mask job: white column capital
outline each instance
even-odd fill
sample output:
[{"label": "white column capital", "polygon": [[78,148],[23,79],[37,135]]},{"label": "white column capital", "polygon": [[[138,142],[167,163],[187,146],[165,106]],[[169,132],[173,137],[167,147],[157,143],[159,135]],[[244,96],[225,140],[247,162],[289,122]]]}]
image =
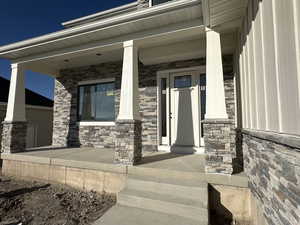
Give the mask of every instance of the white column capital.
[{"label": "white column capital", "polygon": [[124,49],[125,48],[130,47],[136,47],[135,41],[131,40],[127,41],[126,40],[123,44]]},{"label": "white column capital", "polygon": [[11,76],[9,94],[7,108],[5,121],[10,122],[21,122],[26,121],[25,108],[25,84],[24,67],[19,64],[15,63],[16,64],[11,64]]},{"label": "white column capital", "polygon": [[13,70],[17,70],[15,69],[22,71],[22,73],[25,69],[25,68],[24,64],[16,63],[12,63],[11,65],[11,69]]},{"label": "white column capital", "polygon": [[206,78],[207,82],[206,95],[206,112],[205,119],[229,119],[226,110],[225,95],[224,80],[223,76],[222,53],[221,47],[220,34],[206,27],[206,38],[207,44],[206,49],[207,47],[206,54]]}]

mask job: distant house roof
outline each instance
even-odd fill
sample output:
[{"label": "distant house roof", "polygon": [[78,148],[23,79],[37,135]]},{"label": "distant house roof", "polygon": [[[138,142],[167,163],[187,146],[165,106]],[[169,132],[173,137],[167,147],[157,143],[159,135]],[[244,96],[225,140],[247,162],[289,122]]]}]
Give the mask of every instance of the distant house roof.
[{"label": "distant house roof", "polygon": [[[29,105],[40,106],[49,107],[53,107],[53,101],[32,91],[27,89],[26,90],[26,104]],[[0,77],[0,102],[4,102],[7,103],[8,101],[9,89],[10,85],[10,81],[2,77]]]}]

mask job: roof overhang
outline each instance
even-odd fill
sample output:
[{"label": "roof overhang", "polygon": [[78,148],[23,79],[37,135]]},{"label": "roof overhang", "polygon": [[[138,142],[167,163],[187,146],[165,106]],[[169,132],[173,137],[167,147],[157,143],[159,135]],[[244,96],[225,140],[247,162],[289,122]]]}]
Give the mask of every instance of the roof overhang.
[{"label": "roof overhang", "polygon": [[205,26],[212,28],[216,30],[233,29],[239,28],[241,26],[245,13],[248,2],[248,0],[202,0],[202,6],[204,21]]},{"label": "roof overhang", "polygon": [[0,57],[12,60],[17,62],[26,57],[43,54],[43,53],[57,51],[78,46],[87,45],[90,43],[96,43],[100,41],[107,40],[123,36],[127,36],[128,40],[130,40],[130,35],[134,33],[141,32],[149,30],[188,22],[196,20],[202,20],[201,0],[181,0],[172,2],[168,4],[164,4],[136,11],[105,19],[74,27],[35,38],[0,47]]}]

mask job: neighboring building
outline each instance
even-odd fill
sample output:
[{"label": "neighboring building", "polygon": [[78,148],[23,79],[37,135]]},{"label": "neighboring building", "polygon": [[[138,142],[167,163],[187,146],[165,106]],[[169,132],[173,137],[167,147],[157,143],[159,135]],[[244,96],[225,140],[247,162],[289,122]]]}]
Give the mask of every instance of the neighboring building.
[{"label": "neighboring building", "polygon": [[296,0],[281,1],[277,0],[172,0],[139,0],[133,3],[64,23],[64,30],[28,40],[1,47],[0,57],[14,61],[12,68],[11,96],[8,102],[10,115],[4,125],[4,136],[13,144],[1,146],[5,152],[10,153],[24,150],[25,140],[12,141],[26,132],[23,75],[25,69],[50,75],[56,78],[54,104],[53,145],[62,147],[81,146],[110,149],[115,152],[115,162],[130,165],[137,163],[145,151],[168,151],[182,153],[198,153],[206,155],[205,173],[219,173],[228,175],[244,170],[249,178],[249,184],[258,214],[259,225],[300,224],[300,135],[300,2]]},{"label": "neighboring building", "polygon": [[[53,101],[49,99],[31,91],[26,89],[26,117],[28,122],[26,146],[29,148],[33,147],[48,146],[52,144],[52,134],[53,112]],[[7,104],[9,92],[10,81],[4,78],[0,77],[0,120],[1,124],[4,120],[6,115]],[[1,141],[2,131],[2,123],[0,127],[1,132],[0,139]]]}]

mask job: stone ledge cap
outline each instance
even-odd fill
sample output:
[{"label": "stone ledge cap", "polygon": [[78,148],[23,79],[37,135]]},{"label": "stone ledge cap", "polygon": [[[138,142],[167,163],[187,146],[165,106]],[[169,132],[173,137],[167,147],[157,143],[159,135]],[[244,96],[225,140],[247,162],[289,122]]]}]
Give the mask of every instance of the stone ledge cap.
[{"label": "stone ledge cap", "polygon": [[294,148],[296,148],[299,153],[300,151],[300,136],[287,134],[283,133],[279,133],[270,131],[263,131],[247,129],[242,129],[242,133],[248,135],[261,139],[273,142],[279,144],[287,146]]}]

